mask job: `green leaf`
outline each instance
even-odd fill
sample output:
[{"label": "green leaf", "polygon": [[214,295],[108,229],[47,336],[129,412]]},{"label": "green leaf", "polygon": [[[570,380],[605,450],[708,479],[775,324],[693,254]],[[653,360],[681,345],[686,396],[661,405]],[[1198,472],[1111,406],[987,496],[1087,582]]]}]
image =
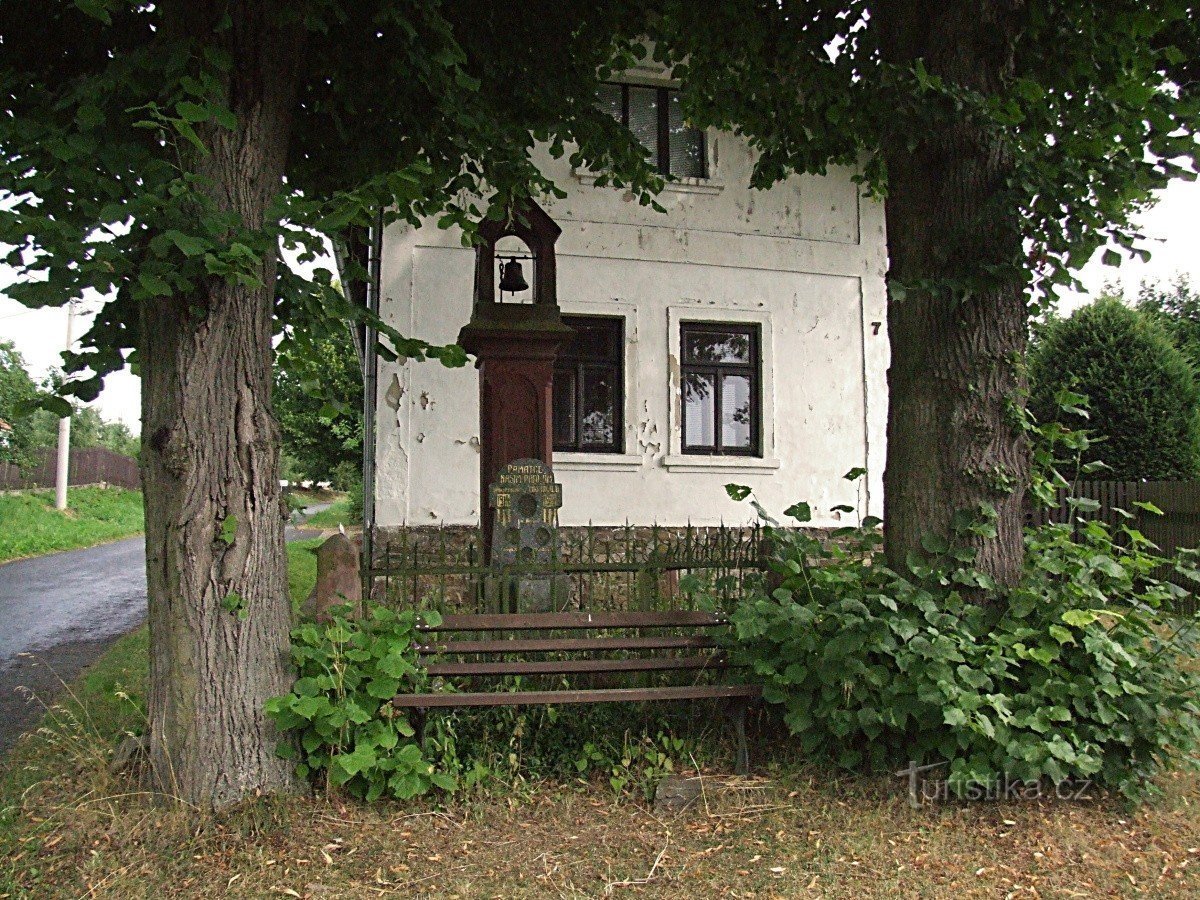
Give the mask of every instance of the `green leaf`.
[{"label": "green leaf", "polygon": [[172,294],[173,290],[170,284],[160,276],[152,273],[139,273],[138,280],[140,285],[152,296],[168,296]]},{"label": "green leaf", "polygon": [[93,104],[84,104],[77,110],[75,120],[81,129],[85,130],[94,128],[104,123],[105,116],[102,110],[97,106]]},{"label": "green leaf", "polygon": [[388,781],[389,789],[394,797],[401,800],[409,799],[422,793],[426,790],[426,784],[420,776],[412,772],[394,774]]},{"label": "green leaf", "polygon": [[946,553],[949,549],[949,542],[945,537],[939,534],[931,532],[927,532],[921,536],[921,546],[929,553],[935,555],[940,555]]},{"label": "green leaf", "polygon": [[854,481],[867,474],[867,469],[863,467],[856,467],[849,470],[843,477],[843,480]]},{"label": "green leaf", "polygon": [[480,79],[471,76],[461,69],[455,68],[455,82],[461,87],[472,92],[477,92],[481,85]]},{"label": "green leaf", "polygon": [[75,0],[76,7],[89,16],[101,22],[106,25],[112,26],[112,21],[106,0]]},{"label": "green leaf", "polygon": [[190,123],[182,119],[175,119],[170,122],[178,134],[179,134],[199,151],[203,156],[207,156],[211,153],[201,140]]},{"label": "green leaf", "polygon": [[729,497],[734,500],[739,502],[744,500],[752,493],[752,489],[748,486],[730,483],[725,485],[725,489]]},{"label": "green leaf", "polygon": [[806,502],[798,502],[784,510],[784,515],[792,518],[801,523],[808,522],[812,520],[811,506]]},{"label": "green leaf", "polygon": [[208,243],[198,238],[183,233],[176,229],[170,229],[163,234],[186,256],[191,257],[202,256],[209,248]]},{"label": "green leaf", "polygon": [[181,101],[175,104],[175,110],[184,121],[193,123],[207,121],[210,117],[210,112],[207,106],[188,101]]},{"label": "green leaf", "polygon": [[399,679],[413,673],[416,669],[412,662],[405,656],[402,650],[394,649],[385,656],[379,659],[377,664],[379,671],[395,679]]},{"label": "green leaf", "polygon": [[1085,627],[1095,621],[1098,617],[1097,611],[1089,609],[1073,609],[1064,611],[1061,617],[1062,621],[1069,625],[1080,627]]},{"label": "green leaf", "polygon": [[956,707],[948,707],[944,710],[943,717],[944,723],[952,727],[958,727],[964,725],[967,720],[966,714],[960,709]]},{"label": "green leaf", "polygon": [[367,693],[372,697],[382,700],[389,700],[396,696],[399,685],[397,680],[394,676],[393,678],[376,678],[371,680],[367,686]]},{"label": "green leaf", "polygon": [[1069,630],[1059,625],[1051,624],[1048,628],[1049,633],[1059,644],[1075,643],[1075,639]]}]

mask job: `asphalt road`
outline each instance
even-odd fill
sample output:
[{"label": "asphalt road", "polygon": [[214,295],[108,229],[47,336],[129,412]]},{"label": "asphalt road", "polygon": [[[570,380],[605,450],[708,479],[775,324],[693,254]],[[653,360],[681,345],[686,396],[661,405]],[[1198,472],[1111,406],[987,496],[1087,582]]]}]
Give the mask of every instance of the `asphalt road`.
[{"label": "asphalt road", "polygon": [[[7,751],[19,735],[36,721],[44,703],[52,702],[62,690],[62,684],[73,680],[117,639],[145,622],[147,610],[144,540],[141,536],[87,549],[57,553],[0,565],[0,755]],[[289,528],[286,536],[292,540],[314,535]]]}]

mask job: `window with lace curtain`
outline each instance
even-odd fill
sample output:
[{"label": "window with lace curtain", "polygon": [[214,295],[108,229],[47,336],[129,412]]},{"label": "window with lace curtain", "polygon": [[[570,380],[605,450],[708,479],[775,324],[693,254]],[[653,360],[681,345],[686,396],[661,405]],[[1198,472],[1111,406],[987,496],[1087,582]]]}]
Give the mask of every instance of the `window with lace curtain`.
[{"label": "window with lace curtain", "polygon": [[624,350],[623,319],[587,316],[575,317],[563,316],[563,322],[574,330],[574,337],[560,349],[555,364],[553,384],[553,448],[557,451],[620,453],[624,451],[622,414],[624,399],[623,354]]},{"label": "window with lace curtain", "polygon": [[680,344],[682,356],[681,369],[683,453],[691,454],[761,456],[761,425],[759,329],[757,325],[686,322],[681,324]]},{"label": "window with lace curtain", "polygon": [[704,130],[685,124],[678,89],[627,84],[606,83],[601,85],[599,96],[600,105],[627,127],[650,152],[659,172],[665,176],[707,178],[706,144]]}]

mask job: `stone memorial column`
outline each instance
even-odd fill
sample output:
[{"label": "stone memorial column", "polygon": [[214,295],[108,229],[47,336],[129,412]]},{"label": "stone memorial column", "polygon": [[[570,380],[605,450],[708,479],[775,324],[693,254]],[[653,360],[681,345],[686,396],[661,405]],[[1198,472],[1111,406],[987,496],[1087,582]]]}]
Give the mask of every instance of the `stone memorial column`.
[{"label": "stone memorial column", "polygon": [[[492,580],[494,607],[504,612],[543,612],[563,609],[567,596],[565,579],[552,573],[521,573],[520,566],[531,566],[546,570],[559,560],[559,548],[557,514],[562,502],[562,488],[556,482],[549,466],[537,459],[519,459],[502,468],[490,490],[489,504],[494,516],[493,532],[491,536],[491,566],[497,575]],[[514,565],[517,569],[516,574],[506,574]]]},{"label": "stone memorial column", "polygon": [[[552,458],[552,390],[554,363],[559,346],[574,333],[562,322],[557,302],[554,245],[562,229],[535,203],[530,199],[509,210],[505,220],[487,218],[479,225],[479,244],[476,250],[474,303],[470,322],[461,329],[458,343],[475,356],[480,378],[480,515],[485,552],[491,558],[495,512],[490,504],[492,487],[504,467],[519,460],[537,460],[549,468]],[[508,265],[519,288],[531,292],[532,302],[504,302],[508,273],[497,288],[497,241],[512,236],[524,243],[529,253],[520,259],[532,265],[532,289],[524,283],[518,258],[510,256]]]}]

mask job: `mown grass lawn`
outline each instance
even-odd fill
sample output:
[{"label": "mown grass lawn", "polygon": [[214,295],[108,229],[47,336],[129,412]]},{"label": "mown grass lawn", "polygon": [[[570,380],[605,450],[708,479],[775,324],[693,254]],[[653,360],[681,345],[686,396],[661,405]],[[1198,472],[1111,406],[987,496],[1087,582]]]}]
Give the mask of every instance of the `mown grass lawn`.
[{"label": "mown grass lawn", "polygon": [[319,512],[304,520],[305,527],[335,528],[340,524],[348,527],[362,524],[359,519],[351,514],[351,499],[345,496],[341,496],[328,508]]},{"label": "mown grass lawn", "polygon": [[[123,733],[143,728],[147,647],[144,629],[122,640],[52,709],[41,732],[24,738],[0,767],[0,898],[303,897],[577,897],[902,898],[1200,897],[1200,778],[1182,773],[1164,777],[1165,798],[1133,809],[1111,798],[907,806],[902,778],[842,776],[804,764],[780,741],[755,751],[757,777],[737,780],[706,772],[703,801],[681,814],[659,814],[640,801],[615,799],[605,780],[514,781],[490,793],[436,801],[360,803],[331,794],[257,801],[213,817],[154,799],[107,771],[111,751]],[[302,599],[313,585],[304,544],[291,544],[293,598]]]},{"label": "mown grass lawn", "polygon": [[316,558],[315,551],[323,541],[320,537],[290,542],[287,545],[289,592],[294,610],[298,610],[316,583]]},{"label": "mown grass lawn", "polygon": [[144,527],[142,496],[140,492],[113,487],[83,487],[70,489],[68,493],[68,509],[60,512],[54,508],[54,495],[52,491],[32,491],[0,495],[0,562],[64,550],[81,548],[141,533]]}]

